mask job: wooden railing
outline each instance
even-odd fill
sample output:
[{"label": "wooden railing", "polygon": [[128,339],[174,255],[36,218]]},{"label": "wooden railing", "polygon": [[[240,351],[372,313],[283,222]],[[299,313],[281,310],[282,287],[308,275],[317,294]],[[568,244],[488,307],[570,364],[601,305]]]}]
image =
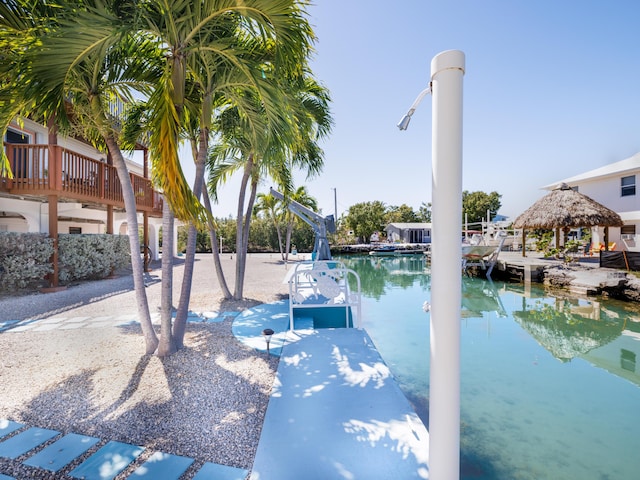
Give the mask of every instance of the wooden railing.
[{"label": "wooden railing", "polygon": [[[0,174],[0,190],[17,195],[57,195],[63,198],[119,207],[124,207],[122,187],[115,167],[56,145],[16,144],[5,144],[5,150],[9,159],[14,178],[10,179],[5,174]],[[162,196],[153,189],[150,180],[139,175],[130,173],[130,179],[135,195],[137,210],[162,215]]]}]

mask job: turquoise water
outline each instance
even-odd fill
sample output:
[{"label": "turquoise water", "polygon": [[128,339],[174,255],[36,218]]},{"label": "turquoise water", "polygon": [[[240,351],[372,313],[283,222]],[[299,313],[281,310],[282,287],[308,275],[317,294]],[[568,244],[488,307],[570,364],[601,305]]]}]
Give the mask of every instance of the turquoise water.
[{"label": "turquoise water", "polygon": [[[562,293],[551,294],[540,288],[463,277],[461,341],[461,479],[573,480],[640,479],[640,357],[640,305],[633,303],[574,298]],[[422,256],[400,257],[342,257],[345,264],[359,273],[363,287],[363,324],[424,422],[428,426],[429,364],[429,314],[421,310],[424,300],[430,301],[430,276]]]}]

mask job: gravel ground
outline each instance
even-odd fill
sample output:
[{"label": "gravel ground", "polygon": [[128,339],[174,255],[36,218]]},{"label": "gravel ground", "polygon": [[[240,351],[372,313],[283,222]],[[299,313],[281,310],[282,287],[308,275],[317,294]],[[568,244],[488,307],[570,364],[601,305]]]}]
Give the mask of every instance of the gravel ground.
[{"label": "gravel ground", "polygon": [[[236,341],[231,332],[232,319],[228,317],[225,321],[211,324],[189,324],[183,350],[162,361],[158,357],[144,354],[144,345],[139,326],[92,328],[38,332],[29,331],[0,333],[0,417],[40,427],[95,436],[104,440],[90,451],[97,450],[106,441],[115,440],[146,447],[135,467],[156,450],[190,457],[196,460],[184,478],[191,478],[205,461],[251,469],[278,360],[248,348]],[[74,285],[61,292],[0,297],[0,320],[41,319],[55,315],[96,317],[136,312],[131,275],[123,274],[117,278]],[[245,285],[245,301],[223,302],[210,255],[198,255],[196,265],[190,307],[193,311],[239,311],[257,304],[286,297],[287,287],[281,283],[287,269],[274,253],[249,255]],[[45,475],[22,465],[22,457],[15,460],[0,459],[0,471],[22,478],[63,478],[76,464],[69,465],[58,475]],[[147,293],[151,310],[157,310],[160,304],[160,268],[147,275]],[[222,260],[232,289],[234,261],[227,255]],[[174,278],[174,306],[179,295],[182,266],[177,266]],[[126,478],[133,466],[115,478]]]}]

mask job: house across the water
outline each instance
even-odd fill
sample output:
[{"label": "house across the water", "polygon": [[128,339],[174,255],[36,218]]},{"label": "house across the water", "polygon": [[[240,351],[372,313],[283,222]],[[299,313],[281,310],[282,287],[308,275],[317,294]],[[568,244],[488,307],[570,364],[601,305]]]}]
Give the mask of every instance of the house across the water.
[{"label": "house across the water", "polygon": [[[640,152],[626,159],[555,182],[542,188],[551,191],[560,184],[564,183],[576,190],[619,214],[625,225],[621,227],[608,227],[608,242],[616,242],[616,250],[625,249],[624,237],[629,244],[633,243],[640,245],[639,239],[640,235],[640,191],[636,185],[640,176]],[[593,227],[592,232],[592,242],[604,244],[605,233],[603,227]]]},{"label": "house across the water", "polygon": [[431,231],[432,227],[431,223],[390,223],[385,228],[387,239],[391,242],[415,244],[431,243]]}]

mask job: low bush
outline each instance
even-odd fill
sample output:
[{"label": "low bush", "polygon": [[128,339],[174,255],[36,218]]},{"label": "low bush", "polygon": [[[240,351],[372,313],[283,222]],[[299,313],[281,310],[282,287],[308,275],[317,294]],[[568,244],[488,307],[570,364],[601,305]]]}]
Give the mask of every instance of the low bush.
[{"label": "low bush", "polygon": [[14,290],[36,285],[54,270],[49,260],[53,252],[53,241],[46,234],[34,233],[25,233],[4,232],[0,234],[0,285],[3,290]]},{"label": "low bush", "polygon": [[[78,280],[105,278],[119,268],[127,266],[130,262],[129,241],[127,236],[111,235],[84,235],[60,234],[58,249],[59,271],[59,281],[63,284]],[[10,291],[40,286],[46,275],[53,272],[53,266],[50,260],[53,253],[53,240],[45,234],[2,232],[0,236],[0,287],[4,290]]]},{"label": "low bush", "polygon": [[94,279],[103,278],[111,274],[117,269],[128,265],[130,261],[129,241],[127,236],[115,235],[102,235],[88,234],[84,235],[68,234],[59,234],[59,279],[61,283],[68,283],[75,280]]}]

